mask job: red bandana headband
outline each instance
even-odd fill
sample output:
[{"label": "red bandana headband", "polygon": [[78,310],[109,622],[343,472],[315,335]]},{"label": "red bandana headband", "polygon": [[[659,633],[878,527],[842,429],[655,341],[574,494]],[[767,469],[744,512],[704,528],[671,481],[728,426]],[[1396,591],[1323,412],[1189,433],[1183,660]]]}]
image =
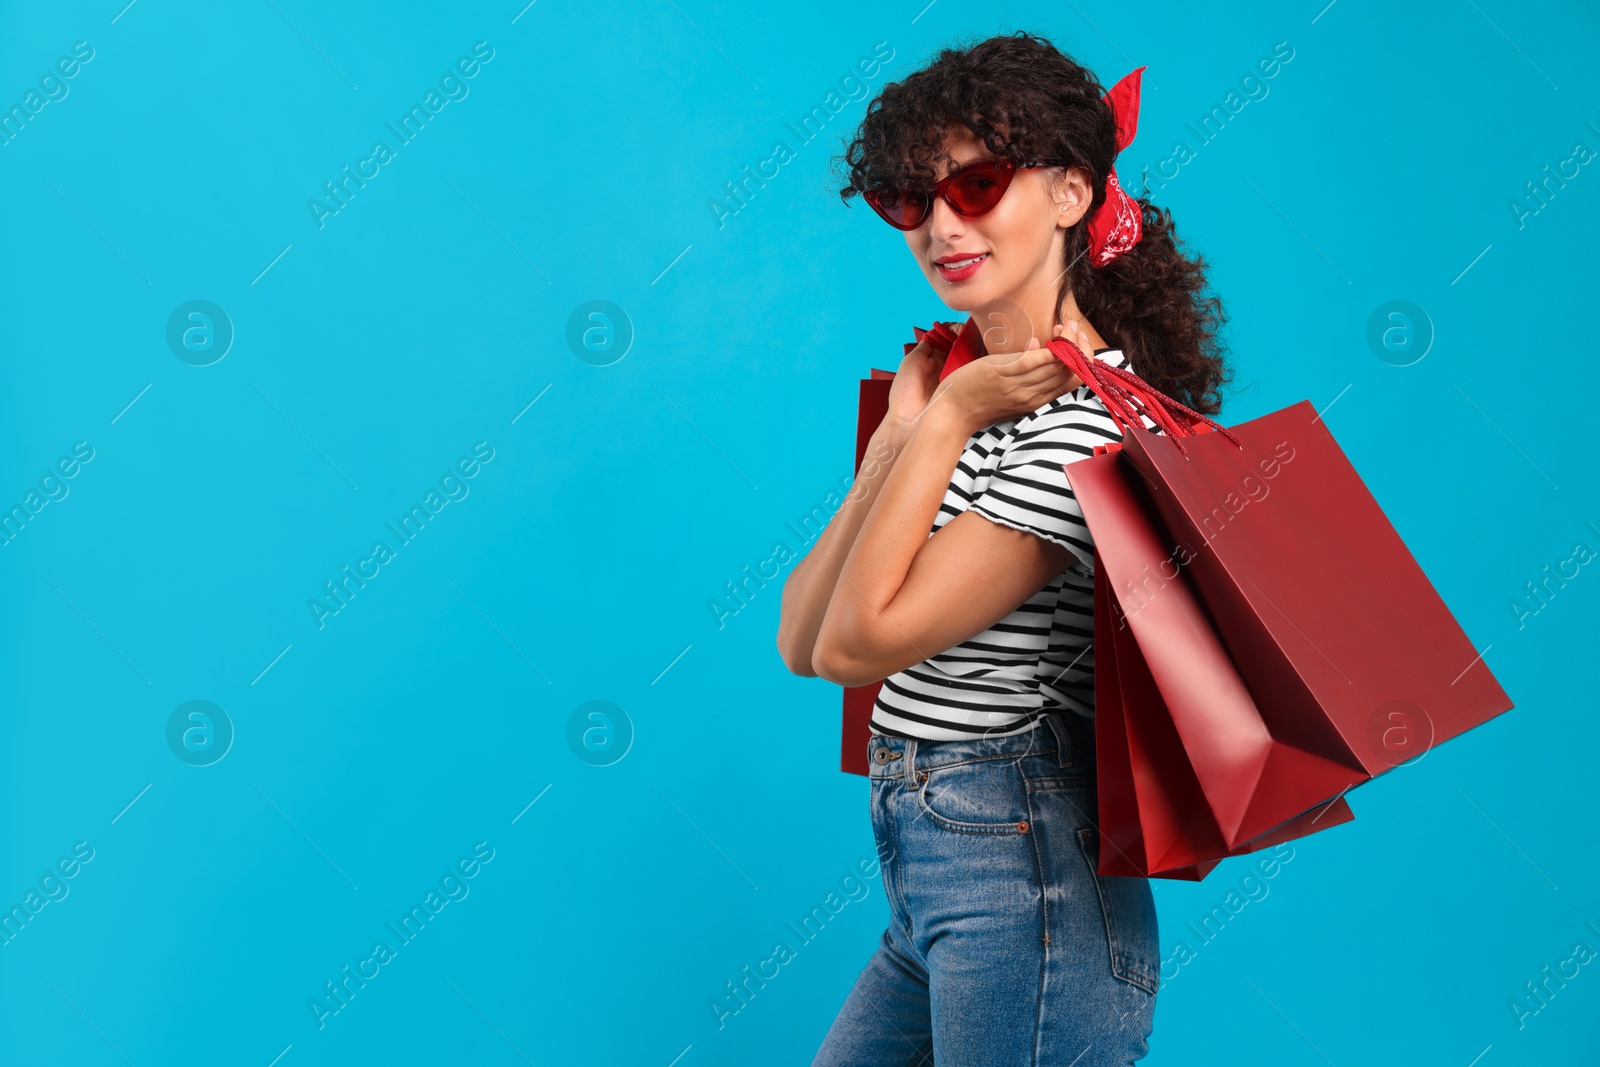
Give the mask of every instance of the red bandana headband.
[{"label": "red bandana headband", "polygon": [[[1132,248],[1140,240],[1142,233],[1142,213],[1139,204],[1123,190],[1113,166],[1108,175],[1106,198],[1090,219],[1087,227],[1091,267],[1101,267]],[[1145,67],[1141,66],[1122,78],[1103,98],[1111,107],[1116,120],[1116,147],[1119,152],[1134,139],[1137,127],[1141,76]]]}]

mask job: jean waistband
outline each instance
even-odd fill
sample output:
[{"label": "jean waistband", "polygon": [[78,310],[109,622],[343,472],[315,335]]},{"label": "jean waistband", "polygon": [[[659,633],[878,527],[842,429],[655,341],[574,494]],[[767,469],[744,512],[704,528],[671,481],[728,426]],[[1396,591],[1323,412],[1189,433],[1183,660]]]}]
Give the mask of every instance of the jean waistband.
[{"label": "jean waistband", "polygon": [[1094,721],[1067,710],[1047,713],[1033,730],[1014,735],[954,740],[933,740],[874,734],[870,736],[868,758],[870,776],[874,778],[913,777],[916,772],[984,760],[1039,755],[1050,759],[1062,768],[1073,767],[1078,774],[1091,775],[1095,773]]}]

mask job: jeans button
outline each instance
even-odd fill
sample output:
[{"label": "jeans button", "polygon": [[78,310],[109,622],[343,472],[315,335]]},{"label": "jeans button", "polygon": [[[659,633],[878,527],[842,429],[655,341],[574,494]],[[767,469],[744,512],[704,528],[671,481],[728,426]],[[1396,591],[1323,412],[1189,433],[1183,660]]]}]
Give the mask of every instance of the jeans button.
[{"label": "jeans button", "polygon": [[894,758],[894,753],[886,747],[880,747],[874,750],[873,759],[877,764],[882,765]]}]

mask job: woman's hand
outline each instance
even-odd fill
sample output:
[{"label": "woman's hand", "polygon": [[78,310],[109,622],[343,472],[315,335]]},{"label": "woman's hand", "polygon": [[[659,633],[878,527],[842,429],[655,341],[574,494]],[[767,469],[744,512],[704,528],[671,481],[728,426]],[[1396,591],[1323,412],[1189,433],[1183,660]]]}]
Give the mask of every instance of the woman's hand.
[{"label": "woman's hand", "polygon": [[[1021,353],[1000,353],[981,357],[955,371],[939,384],[927,405],[947,404],[960,420],[973,432],[1009,418],[1021,417],[1083,384],[1082,380],[1034,337],[1030,337],[1027,349]],[[1058,326],[1054,332],[1056,339],[1068,339],[1090,358],[1091,347],[1087,337],[1075,322],[1066,327]]]},{"label": "woman's hand", "polygon": [[[891,384],[885,421],[907,426],[920,416],[940,384],[938,379],[948,353],[931,345],[926,336],[905,356]],[[955,325],[954,329],[958,336],[965,323]]]}]

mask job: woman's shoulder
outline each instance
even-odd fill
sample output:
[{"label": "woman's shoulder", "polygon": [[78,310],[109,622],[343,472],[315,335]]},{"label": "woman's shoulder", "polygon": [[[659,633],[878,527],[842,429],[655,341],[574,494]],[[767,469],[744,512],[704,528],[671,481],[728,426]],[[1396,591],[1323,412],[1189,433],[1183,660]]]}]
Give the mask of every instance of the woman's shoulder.
[{"label": "woman's shoulder", "polygon": [[1116,429],[1116,425],[1102,399],[1086,385],[1082,385],[1047,402],[1018,420],[1015,429],[1015,436],[1032,435],[1051,432],[1061,432],[1087,427]]},{"label": "woman's shoulder", "polygon": [[[1015,429],[1016,436],[1047,434],[1070,434],[1075,431],[1087,430],[1120,439],[1122,432],[1101,398],[1087,385],[1080,386],[1053,399],[1018,420]],[[1117,366],[1128,366],[1119,350],[1103,350],[1095,357]],[[1153,429],[1156,425],[1153,419],[1141,412],[1143,426]]]}]

